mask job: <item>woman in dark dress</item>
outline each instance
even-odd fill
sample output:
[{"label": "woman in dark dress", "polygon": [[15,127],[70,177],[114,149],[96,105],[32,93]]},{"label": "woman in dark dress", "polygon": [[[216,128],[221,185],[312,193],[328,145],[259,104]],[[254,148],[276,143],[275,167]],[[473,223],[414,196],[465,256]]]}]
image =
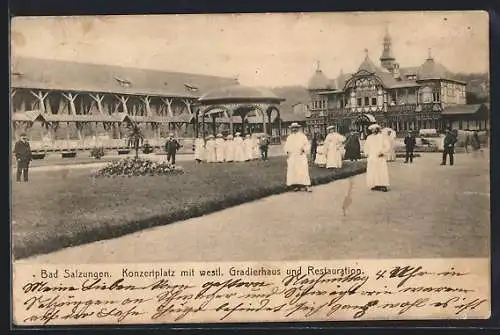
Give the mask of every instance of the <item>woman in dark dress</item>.
[{"label": "woman in dark dress", "polygon": [[349,134],[346,136],[345,149],[345,154],[344,159],[348,160],[355,161],[361,158],[359,133],[354,130],[351,130]]}]

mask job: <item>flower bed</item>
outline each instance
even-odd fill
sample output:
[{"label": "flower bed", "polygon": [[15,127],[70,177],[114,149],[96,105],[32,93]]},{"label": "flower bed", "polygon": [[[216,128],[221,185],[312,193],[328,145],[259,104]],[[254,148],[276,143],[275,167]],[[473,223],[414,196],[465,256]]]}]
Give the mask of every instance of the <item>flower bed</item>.
[{"label": "flower bed", "polygon": [[139,158],[127,158],[123,160],[112,162],[94,172],[93,177],[106,177],[129,176],[127,177],[136,176],[146,176],[169,175],[176,175],[181,174],[184,172],[181,167],[176,167],[167,162],[158,162],[147,159]]}]

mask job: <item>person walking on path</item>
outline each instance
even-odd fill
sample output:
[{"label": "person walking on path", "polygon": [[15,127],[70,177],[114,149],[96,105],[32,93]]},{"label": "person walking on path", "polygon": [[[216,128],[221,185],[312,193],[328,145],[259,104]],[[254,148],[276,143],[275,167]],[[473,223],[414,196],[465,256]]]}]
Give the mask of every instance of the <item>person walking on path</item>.
[{"label": "person walking on path", "polygon": [[409,131],[404,139],[405,149],[405,162],[403,163],[412,163],[413,161],[414,153],[414,149],[416,145],[416,140],[411,131],[410,132]]},{"label": "person walking on path", "polygon": [[268,135],[262,135],[259,140],[259,146],[261,157],[261,159],[265,161],[266,160],[268,159],[268,154],[269,140],[267,136]]},{"label": "person walking on path", "polygon": [[329,132],[325,139],[324,144],[326,151],[326,157],[327,161],[326,164],[326,168],[342,168],[342,156],[343,144],[345,140],[345,137],[334,131],[335,127],[330,125],[327,129]]},{"label": "person walking on path", "polygon": [[351,130],[349,134],[347,136],[345,144],[345,155],[344,159],[352,161],[356,161],[361,158],[361,151],[360,140],[358,132],[354,130]]},{"label": "person walking on path", "polygon": [[167,161],[173,165],[175,165],[175,159],[177,151],[179,150],[181,146],[178,140],[174,138],[174,134],[170,133],[168,138],[165,144],[165,151],[167,154]]},{"label": "person walking on path", "polygon": [[20,139],[15,143],[14,152],[16,159],[17,168],[16,181],[21,183],[21,177],[23,177],[24,182],[28,182],[29,178],[29,174],[28,173],[30,161],[32,160],[32,155],[30,145],[27,138],[26,134],[22,133]]},{"label": "person walking on path", "polygon": [[286,185],[293,188],[296,191],[304,190],[311,193],[311,183],[307,155],[310,149],[309,146],[309,141],[306,136],[306,135],[299,131],[300,125],[297,123],[292,123],[290,126],[291,133],[288,137],[284,146],[284,150],[287,156],[287,166]]},{"label": "person walking on path", "polygon": [[447,157],[448,155],[449,157],[450,166],[454,166],[454,147],[457,141],[457,137],[449,127],[447,131],[446,135],[444,139],[443,150],[442,161],[441,165],[446,165]]},{"label": "person walking on path", "polygon": [[390,185],[389,180],[389,176],[387,162],[387,156],[390,150],[389,137],[381,133],[381,127],[375,123],[369,127],[371,134],[368,136],[364,145],[364,151],[367,157],[367,163],[366,180],[368,188],[375,191],[382,191],[387,192]]},{"label": "person walking on path", "polygon": [[477,157],[478,153],[482,156],[483,149],[482,151],[481,146],[481,145],[478,133],[475,129],[470,137],[469,142],[472,149],[472,151],[473,157]]}]

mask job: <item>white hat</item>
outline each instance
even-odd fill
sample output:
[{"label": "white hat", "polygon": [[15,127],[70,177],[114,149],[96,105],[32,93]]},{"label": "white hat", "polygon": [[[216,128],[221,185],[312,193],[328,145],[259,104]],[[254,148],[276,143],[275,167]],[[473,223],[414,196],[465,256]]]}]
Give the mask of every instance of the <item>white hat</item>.
[{"label": "white hat", "polygon": [[333,129],[336,127],[332,125],[330,127],[329,125],[326,129],[328,130]]},{"label": "white hat", "polygon": [[368,129],[371,130],[375,129],[376,128],[380,129],[381,127],[381,126],[377,124],[373,124],[369,126]]},{"label": "white hat", "polygon": [[302,126],[298,124],[299,123],[294,122],[288,127],[291,128],[299,128]]},{"label": "white hat", "polygon": [[228,139],[233,139],[233,136],[232,135],[228,135],[227,138]]},{"label": "white hat", "polygon": [[219,133],[215,136],[219,138],[223,137],[224,136],[220,133]]},{"label": "white hat", "polygon": [[240,132],[236,132],[235,135],[236,136],[240,136],[241,133]]},{"label": "white hat", "polygon": [[213,138],[215,137],[212,135],[208,135],[207,139],[208,138],[210,139]]}]

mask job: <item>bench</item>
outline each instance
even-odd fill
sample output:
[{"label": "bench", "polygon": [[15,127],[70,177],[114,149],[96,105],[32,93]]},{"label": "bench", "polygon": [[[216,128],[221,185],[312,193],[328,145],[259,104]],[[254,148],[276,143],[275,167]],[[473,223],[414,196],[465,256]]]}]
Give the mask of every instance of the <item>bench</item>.
[{"label": "bench", "polygon": [[32,159],[35,160],[44,159],[46,155],[45,153],[41,152],[34,152],[36,153],[32,153]]},{"label": "bench", "polygon": [[130,150],[128,149],[119,149],[117,151],[119,156],[120,155],[125,155],[130,153]]},{"label": "bench", "polygon": [[62,158],[75,158],[77,154],[77,152],[75,151],[62,151],[61,154]]}]

